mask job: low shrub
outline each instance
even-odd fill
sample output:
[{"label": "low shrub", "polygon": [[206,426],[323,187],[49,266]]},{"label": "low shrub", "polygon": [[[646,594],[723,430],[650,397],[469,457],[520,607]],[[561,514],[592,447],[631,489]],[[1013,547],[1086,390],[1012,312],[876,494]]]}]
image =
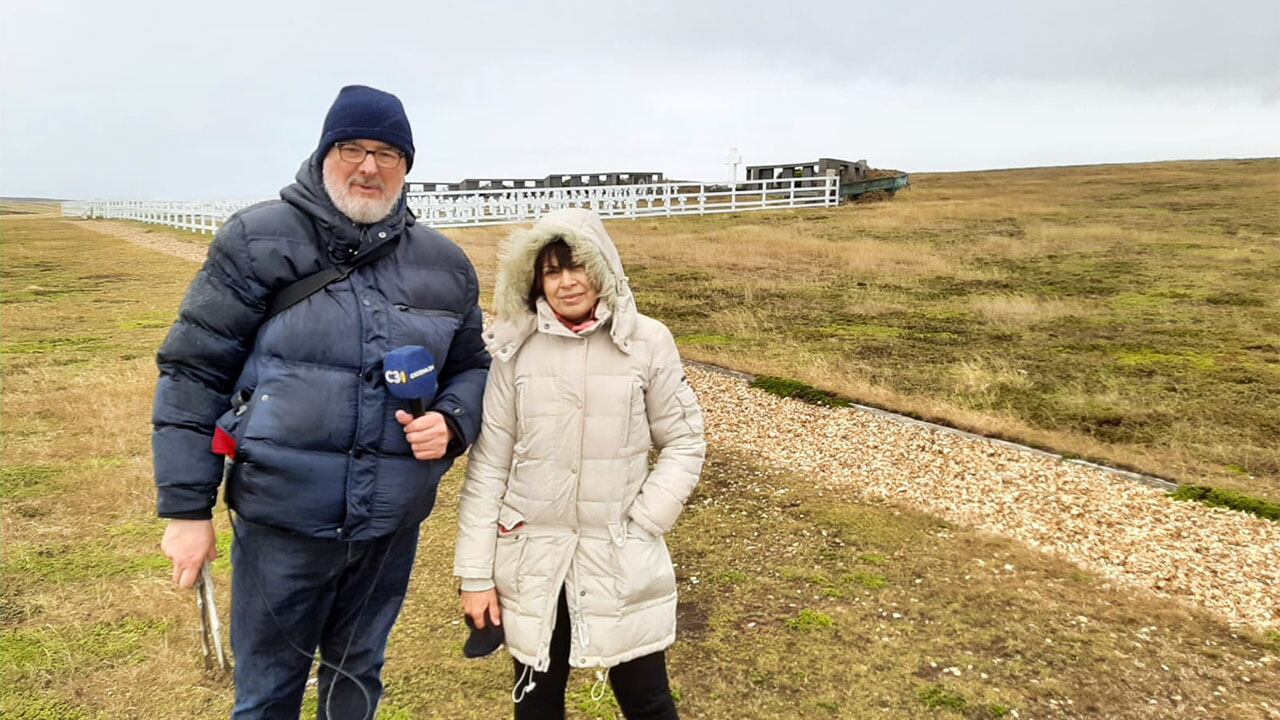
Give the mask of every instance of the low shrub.
[{"label": "low shrub", "polygon": [[1273,521],[1280,521],[1280,505],[1230,491],[1199,485],[1183,485],[1171,494],[1172,499],[1196,501],[1207,505],[1227,508],[1244,512]]},{"label": "low shrub", "polygon": [[802,382],[785,378],[770,376],[758,376],[752,381],[751,386],[784,398],[792,398],[812,404],[833,407],[847,407],[853,405],[851,401],[834,393],[821,390]]}]

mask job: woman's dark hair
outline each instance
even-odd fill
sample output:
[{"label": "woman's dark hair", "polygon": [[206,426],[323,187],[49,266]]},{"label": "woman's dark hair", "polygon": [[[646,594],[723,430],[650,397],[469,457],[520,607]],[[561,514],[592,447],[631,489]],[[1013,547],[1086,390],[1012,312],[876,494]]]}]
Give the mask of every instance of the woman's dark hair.
[{"label": "woman's dark hair", "polygon": [[564,268],[578,267],[580,263],[575,263],[570,246],[561,238],[557,238],[541,248],[534,262],[534,276],[526,298],[527,306],[529,310],[536,313],[536,302],[543,294],[543,267],[554,262],[557,267]]}]

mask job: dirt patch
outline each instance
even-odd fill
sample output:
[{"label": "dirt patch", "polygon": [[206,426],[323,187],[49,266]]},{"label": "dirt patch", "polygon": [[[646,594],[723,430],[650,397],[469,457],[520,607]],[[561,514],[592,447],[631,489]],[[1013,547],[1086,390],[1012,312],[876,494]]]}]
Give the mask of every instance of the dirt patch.
[{"label": "dirt patch", "polygon": [[682,636],[689,639],[696,639],[705,633],[708,627],[709,615],[708,611],[700,604],[680,598],[677,608],[677,623]]},{"label": "dirt patch", "polygon": [[121,239],[144,248],[194,262],[203,262],[208,252],[208,246],[195,241],[187,242],[162,233],[154,233],[133,223],[103,220],[83,222],[80,226],[95,232]]},{"label": "dirt patch", "polygon": [[889,192],[881,190],[873,190],[857,195],[854,199],[854,203],[870,203],[887,201],[893,198],[893,194]]}]

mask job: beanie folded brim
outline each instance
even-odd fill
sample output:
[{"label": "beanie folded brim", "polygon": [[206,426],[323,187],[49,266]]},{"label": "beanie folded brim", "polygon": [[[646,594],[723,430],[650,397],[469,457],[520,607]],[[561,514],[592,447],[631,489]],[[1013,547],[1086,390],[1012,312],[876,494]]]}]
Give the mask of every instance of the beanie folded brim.
[{"label": "beanie folded brim", "polygon": [[317,151],[319,157],[323,158],[332,146],[340,142],[355,140],[371,140],[385,143],[405,154],[406,172],[412,168],[414,151],[411,127],[400,100],[392,94],[366,86],[353,85],[342,88],[326,116]]}]

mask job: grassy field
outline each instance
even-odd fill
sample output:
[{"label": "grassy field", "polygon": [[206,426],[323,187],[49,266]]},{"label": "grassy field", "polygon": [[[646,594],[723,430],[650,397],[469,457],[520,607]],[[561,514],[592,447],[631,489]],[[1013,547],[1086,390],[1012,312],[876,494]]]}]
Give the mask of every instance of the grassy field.
[{"label": "grassy field", "polygon": [[[793,378],[866,404],[1182,482],[1205,484],[1280,503],[1280,289],[1280,159],[1077,167],[914,175],[913,186],[888,203],[848,205],[835,209],[609,222],[642,309],[669,324],[685,356],[750,372]],[[446,230],[471,256],[489,293],[498,245],[508,227]],[[209,237],[150,226],[147,230],[202,244]]]},{"label": "grassy field", "polygon": [[[765,471],[719,448],[713,448],[707,473],[671,541],[681,588],[681,637],[669,656],[682,714],[689,718],[1038,717],[1166,718],[1177,715],[1246,719],[1268,717],[1280,679],[1280,635],[1233,631],[1207,614],[1140,596],[1016,545],[891,507],[853,504],[828,496],[809,479]],[[228,680],[207,675],[201,665],[192,595],[174,589],[157,547],[162,526],[153,516],[148,417],[155,373],[152,358],[196,266],[93,233],[89,225],[8,214],[0,223],[3,413],[0,417],[0,530],[0,716],[7,718],[225,717],[233,694]],[[384,718],[484,718],[507,715],[512,677],[506,660],[463,662],[454,584],[449,576],[458,471],[446,479],[437,513],[425,526],[413,587],[389,652]],[[611,703],[591,701],[589,673],[571,680],[572,717],[611,718]],[[632,269],[646,304],[662,306],[654,288],[656,248]],[[648,223],[614,223],[628,256],[638,256]],[[227,610],[226,528],[222,558],[215,567]],[[782,214],[720,221],[729,229],[745,222],[781,223]],[[690,298],[691,306],[717,297],[705,290]],[[680,312],[668,316],[690,343]],[[780,263],[775,281],[791,281]],[[882,205],[871,213],[900,212]]]},{"label": "grassy field", "polygon": [[[1186,482],[1209,484],[1280,502],[1280,189],[1280,159],[1037,169],[913,176],[913,185],[890,202],[811,211],[610,222],[641,308],[670,324],[685,356],[752,372],[793,378],[875,406]],[[507,229],[448,230],[468,250],[482,273],[492,272],[496,245]]]},{"label": "grassy field", "polygon": [[7,199],[0,199],[0,215],[16,215],[21,216],[41,214],[60,214],[60,204],[55,202],[37,201],[18,201]]}]

